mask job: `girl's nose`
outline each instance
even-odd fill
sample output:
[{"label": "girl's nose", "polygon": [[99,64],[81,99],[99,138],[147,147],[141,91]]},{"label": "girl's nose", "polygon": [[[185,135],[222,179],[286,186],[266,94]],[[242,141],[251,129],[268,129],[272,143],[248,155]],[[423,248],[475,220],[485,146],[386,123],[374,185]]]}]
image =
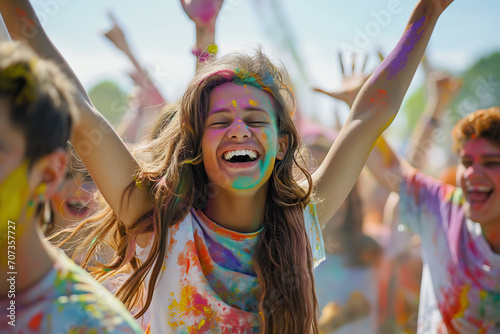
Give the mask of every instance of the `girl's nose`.
[{"label": "girl's nose", "polygon": [[483,170],[481,164],[478,162],[474,162],[468,166],[465,170],[464,175],[464,177],[469,178],[478,175],[482,174]]},{"label": "girl's nose", "polygon": [[251,133],[245,123],[240,119],[238,119],[233,122],[228,131],[228,137],[232,139],[233,138],[238,139],[236,140],[241,140],[245,138],[249,138],[251,135]]}]

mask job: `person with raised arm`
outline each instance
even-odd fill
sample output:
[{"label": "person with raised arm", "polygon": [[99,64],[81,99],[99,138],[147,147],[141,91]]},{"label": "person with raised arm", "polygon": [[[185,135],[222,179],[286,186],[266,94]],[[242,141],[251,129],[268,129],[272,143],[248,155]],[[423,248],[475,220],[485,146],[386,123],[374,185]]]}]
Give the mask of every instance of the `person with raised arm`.
[{"label": "person with raised arm", "polygon": [[[276,67],[258,50],[255,55],[234,54],[206,61],[189,84],[174,119],[149,147],[153,159],[139,165],[116,134],[92,105],[80,84],[77,97],[80,115],[72,141],[109,206],[81,226],[88,226],[92,231],[81,247],[88,260],[104,241],[115,248],[116,255],[112,262],[104,264],[93,271],[102,280],[130,267],[132,274],[116,294],[131,309],[142,302],[142,308],[137,317],[152,307],[150,331],[154,333],[177,333],[201,331],[224,333],[319,333],[317,304],[312,269],[324,258],[324,247],[320,232],[321,226],[328,222],[351,190],[375,141],[395,117],[438,19],[452,0],[419,0],[406,29],[396,47],[367,82],[355,102],[347,121],[323,163],[311,176],[302,165],[299,151],[300,139],[291,117],[293,105],[288,98],[293,95]],[[23,23],[14,16],[16,6],[21,7],[33,21],[38,33],[29,41],[39,53],[56,59],[73,79],[78,80],[43,31],[30,4],[25,0],[17,0],[0,4],[1,13],[11,17],[7,26],[12,35],[20,35]],[[214,0],[213,9],[205,12],[204,20],[215,22],[220,0]],[[312,201],[313,190],[325,202],[320,212]],[[142,296],[140,286],[146,281],[147,293]],[[191,4],[204,3],[209,0],[192,0]],[[145,249],[138,249],[136,257],[136,243]]]},{"label": "person with raised arm", "polygon": [[[384,211],[384,223],[391,228],[391,236],[386,248],[386,253],[380,269],[379,294],[380,295],[378,308],[380,324],[379,330],[386,333],[402,330],[414,332],[417,328],[417,324],[411,321],[412,314],[418,310],[418,295],[420,290],[421,270],[421,258],[416,258],[414,252],[409,251],[415,249],[413,234],[407,231],[402,232],[398,231],[400,221],[397,209],[399,201],[399,194],[392,192],[387,201]],[[427,81],[429,89],[429,97],[423,114],[418,124],[412,133],[408,151],[408,161],[415,169],[424,167],[431,146],[429,140],[440,121],[443,113],[449,106],[461,87],[462,79],[441,71],[429,72]],[[351,107],[364,82],[369,77],[361,71],[352,75],[344,75],[342,87],[338,91],[328,92],[319,88],[313,89],[345,102]],[[332,311],[326,314],[334,314]],[[340,57],[342,69],[342,59]]]},{"label": "person with raised arm", "polygon": [[41,223],[42,210],[48,200],[57,190],[64,176],[67,163],[66,147],[76,115],[72,85],[54,63],[41,59],[25,45],[17,42],[0,42],[0,250],[2,255],[0,259],[0,307],[2,311],[0,333],[97,333],[140,333],[140,329],[122,303],[63,253],[44,240]]}]

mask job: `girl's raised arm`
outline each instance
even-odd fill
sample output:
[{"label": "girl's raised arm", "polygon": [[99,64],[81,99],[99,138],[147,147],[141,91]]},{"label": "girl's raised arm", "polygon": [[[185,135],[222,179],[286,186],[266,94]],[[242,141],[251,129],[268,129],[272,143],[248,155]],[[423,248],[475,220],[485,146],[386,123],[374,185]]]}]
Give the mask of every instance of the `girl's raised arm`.
[{"label": "girl's raised arm", "polygon": [[122,141],[111,126],[93,105],[82,85],[67,63],[49,39],[28,0],[9,0],[0,2],[0,12],[4,18],[8,30],[12,38],[24,40],[42,57],[54,60],[74,83],[76,87],[75,97],[78,109],[78,119],[74,120],[74,127],[71,142],[79,154],[104,198],[125,225],[130,226],[138,218],[150,210],[152,206],[152,202],[145,188],[134,187],[131,191],[129,200],[123,196],[125,189],[133,182],[138,164]]},{"label": "girl's raised arm", "polygon": [[327,223],[344,200],[357,179],[375,142],[380,135],[389,125],[396,115],[424,52],[438,18],[453,0],[420,0],[414,9],[403,35],[395,48],[378,67],[364,85],[356,99],[347,120],[324,161],[313,176],[319,196],[325,200],[325,204],[319,214],[320,223],[323,225]]}]

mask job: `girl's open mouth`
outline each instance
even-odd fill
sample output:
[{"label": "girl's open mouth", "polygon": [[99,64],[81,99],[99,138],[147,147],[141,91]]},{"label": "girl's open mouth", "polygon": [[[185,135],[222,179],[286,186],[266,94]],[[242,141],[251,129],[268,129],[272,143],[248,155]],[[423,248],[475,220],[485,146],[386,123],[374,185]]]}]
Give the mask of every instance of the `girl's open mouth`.
[{"label": "girl's open mouth", "polygon": [[474,187],[467,187],[467,191],[469,200],[471,204],[482,204],[486,202],[490,197],[494,190],[490,187],[484,186],[476,186]]},{"label": "girl's open mouth", "polygon": [[246,163],[256,161],[259,157],[259,155],[257,151],[253,150],[233,150],[231,151],[225,152],[223,155],[223,159],[228,162],[232,164],[241,163]]}]

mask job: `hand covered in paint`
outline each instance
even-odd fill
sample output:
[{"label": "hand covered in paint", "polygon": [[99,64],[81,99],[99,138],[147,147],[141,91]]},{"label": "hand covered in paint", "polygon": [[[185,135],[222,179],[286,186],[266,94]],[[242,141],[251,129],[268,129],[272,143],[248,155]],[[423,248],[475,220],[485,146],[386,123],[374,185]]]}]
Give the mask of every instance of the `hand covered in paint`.
[{"label": "hand covered in paint", "polygon": [[181,4],[184,10],[191,20],[195,23],[197,27],[204,27],[214,29],[217,16],[223,3],[223,0],[181,0]]},{"label": "hand covered in paint", "polygon": [[[346,102],[351,108],[355,100],[355,99],[363,85],[366,81],[369,78],[370,74],[364,73],[368,57],[365,58],[363,65],[361,70],[356,71],[356,66],[355,55],[353,55],[352,68],[352,72],[350,75],[346,75],[342,58],[342,54],[339,53],[339,60],[342,73],[342,85],[338,90],[329,92],[317,87],[313,87],[313,90],[319,92],[326,94],[336,99]],[[382,58],[380,54],[378,55]]]},{"label": "hand covered in paint", "polygon": [[124,33],[120,26],[118,24],[116,19],[112,13],[110,12],[108,15],[112,22],[113,22],[113,26],[110,30],[105,33],[104,32],[104,36],[108,38],[117,48],[125,53],[125,54],[130,55],[131,52],[130,47],[127,41]]}]

